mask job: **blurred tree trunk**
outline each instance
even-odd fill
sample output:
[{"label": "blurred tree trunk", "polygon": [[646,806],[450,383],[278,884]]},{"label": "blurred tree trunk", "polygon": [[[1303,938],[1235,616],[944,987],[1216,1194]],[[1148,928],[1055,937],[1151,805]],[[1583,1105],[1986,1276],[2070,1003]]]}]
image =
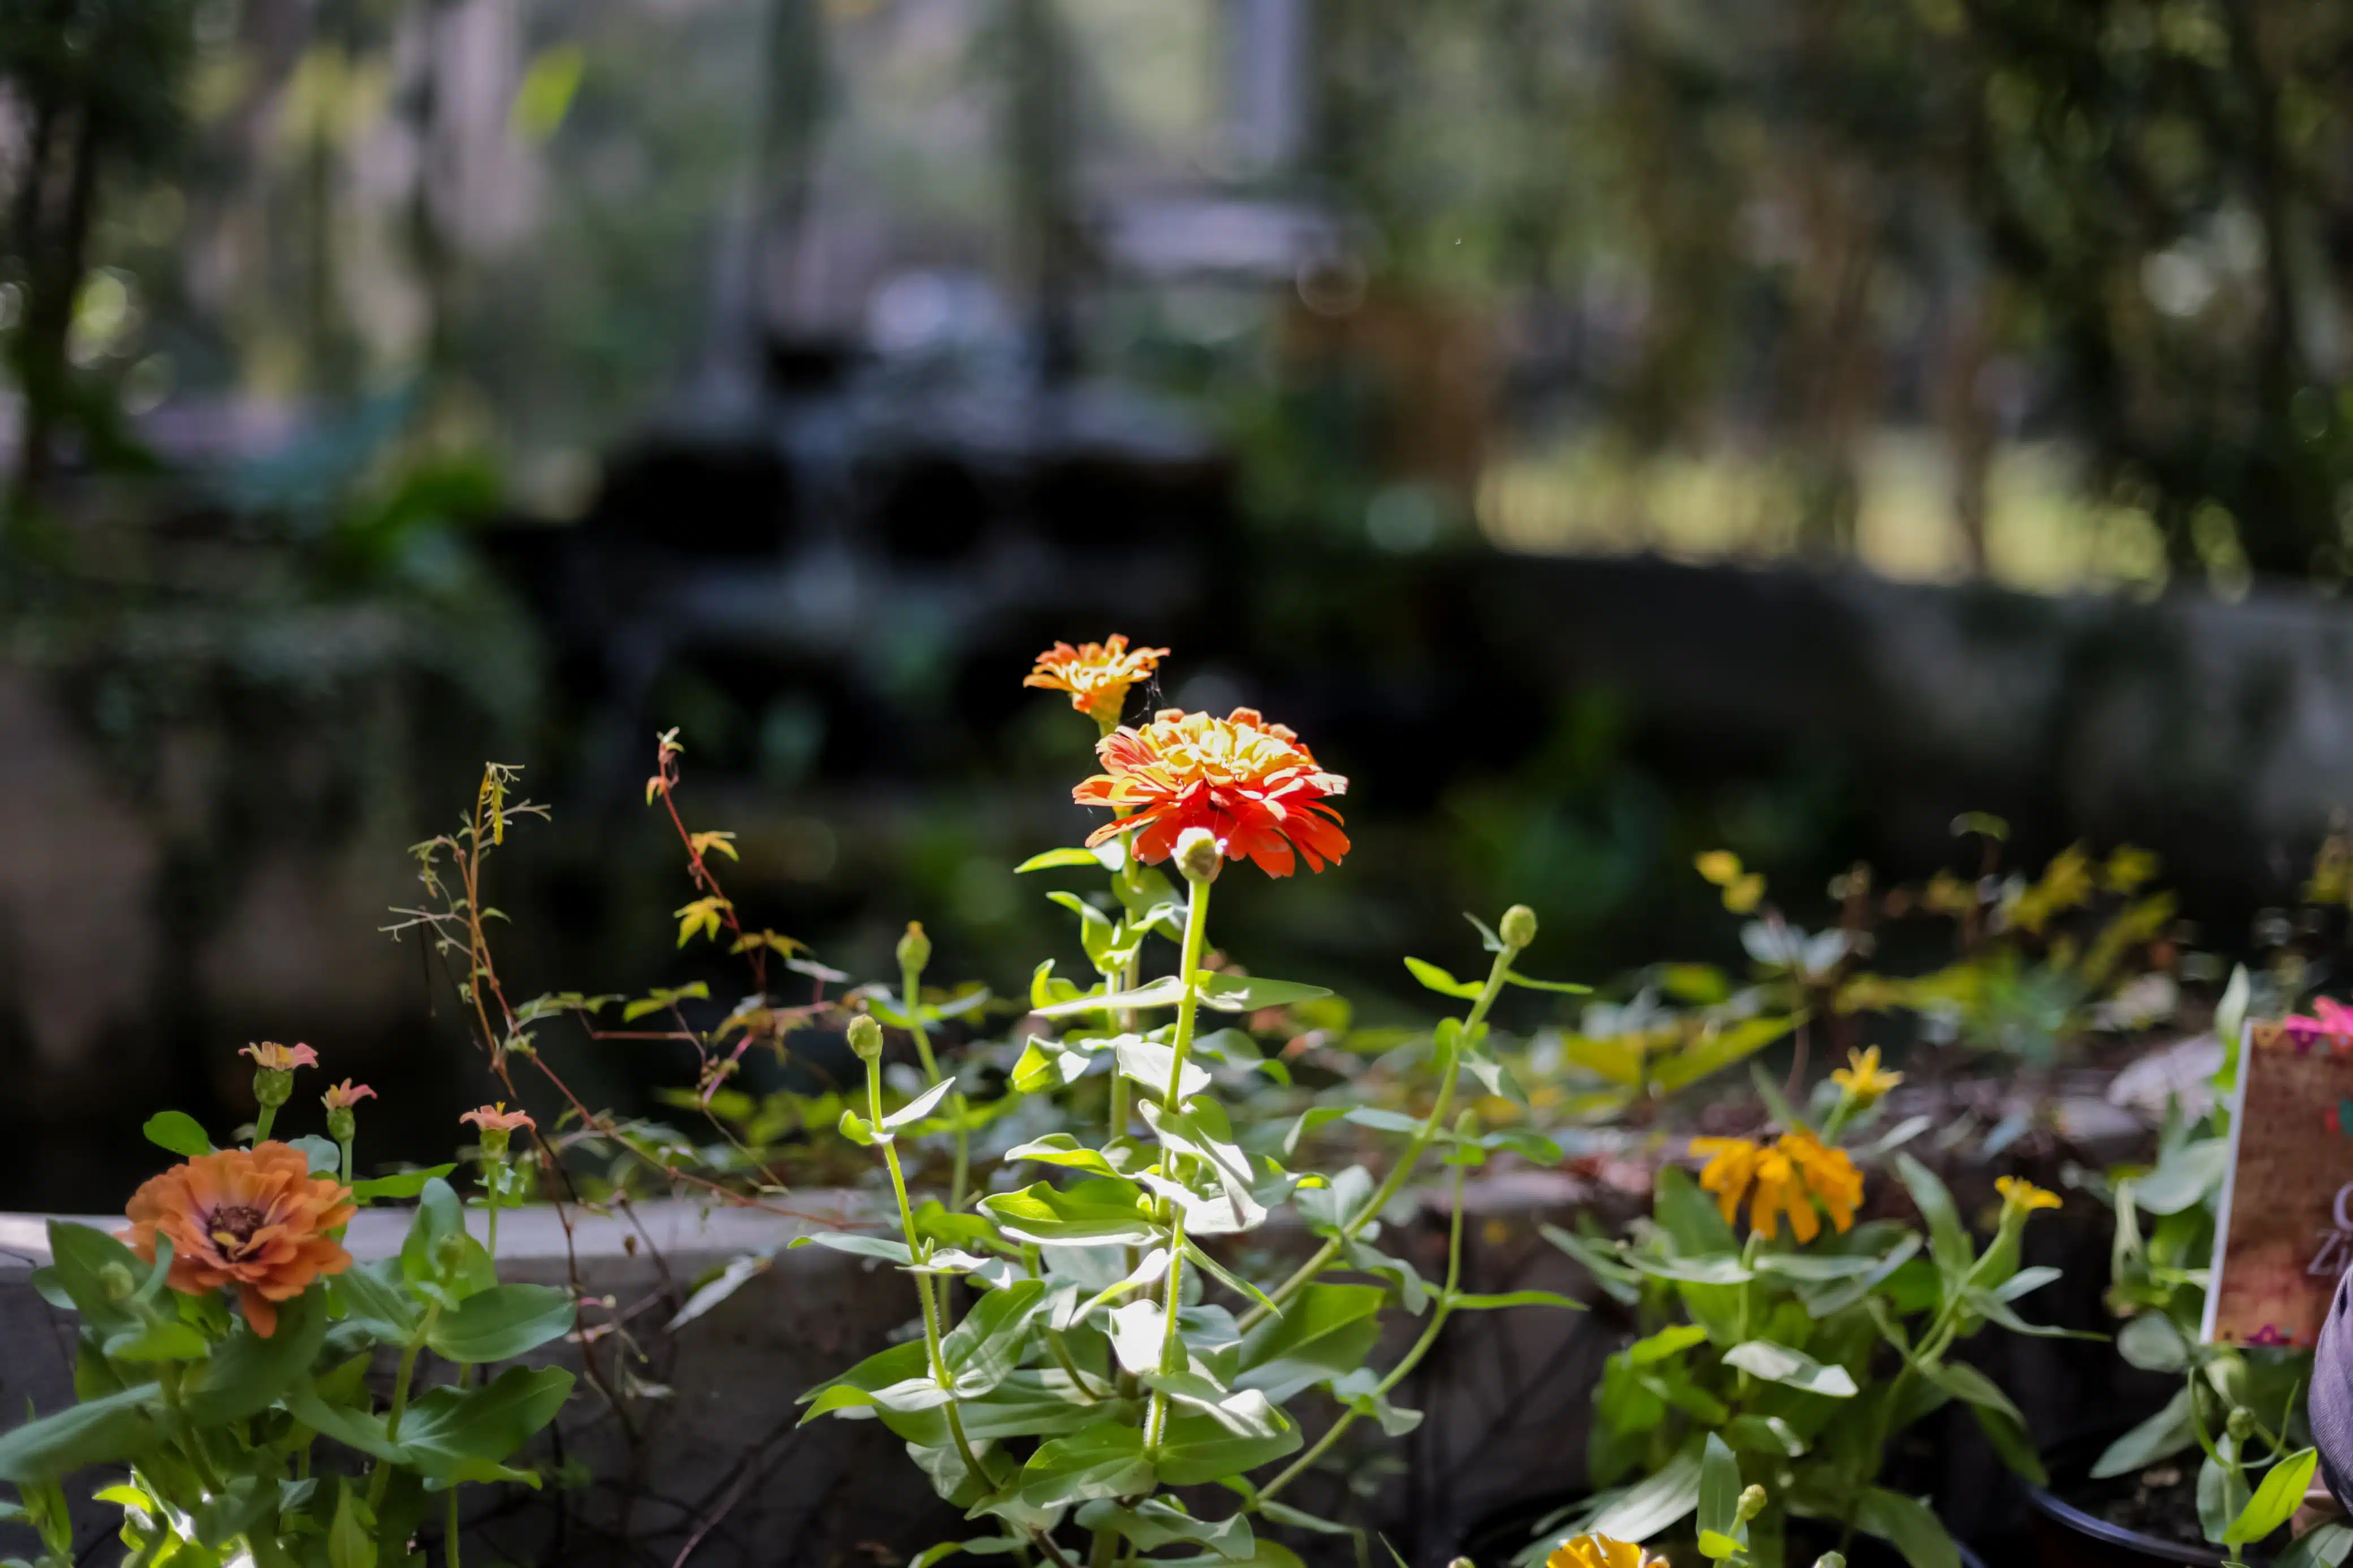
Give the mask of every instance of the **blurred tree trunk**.
[{"label": "blurred tree trunk", "polygon": [[1040,381],[1050,386],[1067,380],[1077,369],[1078,353],[1071,292],[1075,278],[1075,220],[1071,173],[1071,59],[1054,0],[1010,0],[1010,159],[1019,268],[1032,310],[1033,351]]}]

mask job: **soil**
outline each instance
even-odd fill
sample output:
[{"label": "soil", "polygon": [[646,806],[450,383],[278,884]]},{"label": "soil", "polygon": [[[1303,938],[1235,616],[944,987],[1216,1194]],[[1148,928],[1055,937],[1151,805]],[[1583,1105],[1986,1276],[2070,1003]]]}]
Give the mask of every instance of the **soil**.
[{"label": "soil", "polygon": [[2197,1467],[2179,1460],[2170,1460],[2142,1470],[2104,1479],[2075,1479],[2052,1489],[2062,1500],[2105,1522],[2165,1542],[2211,1551],[2200,1521],[2196,1492]]}]

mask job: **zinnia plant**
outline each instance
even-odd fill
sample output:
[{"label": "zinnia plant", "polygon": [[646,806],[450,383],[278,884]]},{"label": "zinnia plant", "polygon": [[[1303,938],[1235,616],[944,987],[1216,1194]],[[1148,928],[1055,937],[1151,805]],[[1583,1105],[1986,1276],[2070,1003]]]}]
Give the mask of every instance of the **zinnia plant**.
[{"label": "zinnia plant", "polygon": [[[1103,1124],[1039,1136],[1004,1152],[1004,1170],[1039,1173],[965,1202],[961,1156],[949,1204],[915,1201],[902,1148],[933,1131],[959,1086],[933,1061],[913,972],[896,996],[867,994],[849,1038],[868,1067],[864,1099],[842,1112],[841,1131],[880,1154],[897,1206],[897,1236],[818,1235],[806,1241],[888,1260],[908,1272],[923,1331],[807,1392],[810,1414],[879,1419],[902,1439],[936,1491],[984,1525],[982,1534],[925,1552],[1026,1552],[1064,1568],[1109,1568],[1173,1546],[1221,1563],[1297,1563],[1269,1531],[1343,1529],[1297,1510],[1286,1494],[1360,1421],[1402,1434],[1420,1418],[1390,1399],[1456,1312],[1579,1303],[1541,1291],[1480,1297],[1461,1285],[1464,1173],[1507,1146],[1557,1161],[1558,1149],[1529,1132],[1490,1133],[1455,1106],[1458,1079],[1501,1085],[1485,1017],[1507,984],[1532,984],[1514,966],[1537,933],[1533,913],[1514,908],[1485,939],[1493,959],[1484,981],[1463,984],[1423,965],[1471,1005],[1424,1043],[1430,1090],[1421,1114],[1319,1106],[1278,1136],[1245,1147],[1219,1090],[1237,1076],[1281,1072],[1241,1029],[1204,1025],[1326,998],[1323,987],[1208,967],[1211,898],[1231,863],[1282,876],[1329,868],[1349,849],[1334,801],[1346,789],[1290,730],[1244,708],[1223,718],[1166,710],[1135,730],[1116,725],[1126,666],[1091,686],[1080,672],[1124,647],[1116,637],[1104,648],[1050,651],[1030,681],[1064,689],[1099,723],[1101,773],[1076,784],[1074,800],[1113,812],[1083,848],[1048,851],[1020,869],[1092,868],[1110,874],[1109,898],[1051,895],[1075,914],[1095,981],[1084,988],[1040,965],[1032,986],[1032,1032],[1010,1077],[1015,1096],[1050,1095],[1087,1077],[1109,1079]],[[1373,1246],[1387,1211],[1435,1149],[1451,1169],[1448,1269],[1435,1284]],[[1342,1114],[1401,1140],[1385,1177],[1356,1168],[1324,1176],[1292,1164],[1303,1134]],[[1283,1278],[1262,1280],[1235,1268],[1227,1247],[1293,1204],[1318,1245]],[[906,1029],[923,1059],[927,1089],[901,1105],[885,1089],[883,1022]],[[1409,1350],[1383,1371],[1366,1364],[1392,1304],[1424,1321]],[[1295,1407],[1314,1394],[1329,1403],[1314,1442]],[[1174,963],[1147,980],[1155,953]]]},{"label": "zinnia plant", "polygon": [[[1640,1319],[1640,1336],[1609,1359],[1598,1392],[1588,1465],[1599,1491],[1568,1521],[1571,1531],[1642,1541],[1696,1527],[1700,1552],[1714,1560],[1782,1563],[1792,1515],[1831,1521],[1840,1540],[1858,1531],[1891,1542],[1915,1568],[1953,1568],[1958,1554],[1943,1524],[1925,1503],[1881,1484],[1891,1439],[1947,1402],[1961,1400],[2011,1468],[2040,1481],[2036,1447],[2015,1405],[1981,1372],[1947,1358],[1954,1345],[1989,1324],[2029,1334],[2056,1334],[2021,1320],[2011,1304],[2057,1277],[2054,1269],[2020,1268],[2020,1240],[2031,1216],[2060,1200],[2028,1182],[2004,1177],[1996,1235],[1979,1250],[1940,1178],[1899,1148],[1927,1125],[1917,1117],[1852,1150],[1845,1144],[1872,1127],[1896,1077],[1858,1051],[1815,1098],[1819,1126],[1797,1113],[1760,1073],[1757,1083],[1781,1130],[1769,1139],[1694,1139],[1699,1177],[1670,1165],[1656,1179],[1651,1215],[1628,1241],[1546,1230]],[[1860,1216],[1869,1173],[1891,1165],[1927,1229]],[[1522,1561],[1542,1561],[1560,1536],[1545,1533]],[[1722,1522],[1723,1501],[1743,1496],[1736,1531]]]},{"label": "zinnia plant", "polygon": [[[448,1165],[365,1182],[350,1180],[356,1104],[374,1091],[346,1080],[322,1095],[329,1135],[275,1142],[263,1134],[290,1097],[293,1072],[317,1062],[311,1047],[253,1046],[261,1116],[250,1144],[216,1150],[195,1118],[167,1110],[147,1123],[149,1139],[183,1158],[134,1193],[120,1236],[58,1220],[48,1226],[51,1261],[34,1279],[46,1300],[79,1317],[76,1405],[0,1434],[0,1474],[24,1499],[12,1514],[37,1528],[46,1549],[39,1568],[64,1568],[76,1560],[62,1479],[89,1466],[124,1466],[128,1477],[98,1494],[123,1510],[122,1535],[135,1563],[306,1568],[367,1568],[425,1561],[411,1543],[438,1503],[447,1563],[458,1564],[459,1488],[470,1483],[538,1480],[510,1461],[563,1405],[575,1380],[564,1369],[512,1365],[476,1387],[476,1373],[560,1338],[573,1327],[575,1303],[569,1290],[496,1279],[495,1216],[512,1184],[486,1180],[491,1246],[470,1236]],[[362,1205],[397,1197],[419,1200],[398,1256],[358,1264],[343,1244],[344,1228]],[[379,1347],[394,1355],[397,1371],[388,1404],[377,1400],[365,1377]],[[452,1374],[428,1388],[427,1354]]]}]

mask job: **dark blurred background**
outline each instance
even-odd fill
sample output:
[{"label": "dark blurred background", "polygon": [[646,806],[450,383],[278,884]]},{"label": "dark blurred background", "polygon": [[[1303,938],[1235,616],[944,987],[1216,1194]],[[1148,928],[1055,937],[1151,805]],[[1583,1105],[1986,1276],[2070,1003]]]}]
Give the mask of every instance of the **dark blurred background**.
[{"label": "dark blurred background", "polygon": [[[510,841],[495,872],[511,988],[624,990],[706,975],[731,998],[723,957],[673,949],[681,857],[641,795],[658,731],[681,726],[692,826],[738,831],[744,914],[873,979],[908,918],[934,931],[936,976],[1019,989],[1037,956],[1079,952],[1013,861],[1081,835],[1089,722],[1018,681],[1038,647],[1120,631],[1176,647],[1155,700],[1265,709],[1353,779],[1345,866],[1228,900],[1221,934],[1263,971],[1345,983],[1366,1018],[1406,1014],[1401,951],[1466,963],[1463,909],[1537,908],[1545,973],[1598,978],[1655,957],[1741,959],[1695,851],[1734,847],[1805,918],[1854,858],[1908,878],[1953,861],[1957,811],[2004,814],[2021,865],[2077,838],[2157,849],[2204,947],[2227,954],[2298,880],[2353,772],[2353,5],[2335,0],[9,0],[0,14],[0,1205],[102,1208],[148,1163],[132,1129],[166,1099],[226,1127],[251,1110],[239,1043],[301,1038],[387,1096],[367,1135],[377,1157],[437,1158],[487,1084],[428,958],[379,932],[413,892],[406,846],[457,823],[485,758],[515,763],[554,819]],[[571,1077],[593,1100],[634,1108],[689,1059],[578,1047]]]}]

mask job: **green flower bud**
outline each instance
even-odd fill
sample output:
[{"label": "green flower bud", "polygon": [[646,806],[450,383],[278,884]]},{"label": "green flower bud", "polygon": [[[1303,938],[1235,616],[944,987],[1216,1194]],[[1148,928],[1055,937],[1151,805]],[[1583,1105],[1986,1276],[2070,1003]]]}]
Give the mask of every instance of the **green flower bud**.
[{"label": "green flower bud", "polygon": [[1738,1518],[1744,1522],[1754,1520],[1766,1509],[1768,1500],[1766,1489],[1760,1485],[1751,1484],[1745,1488],[1738,1497],[1736,1507]]},{"label": "green flower bud", "polygon": [[446,1273],[457,1269],[464,1260],[466,1237],[454,1234],[442,1237],[435,1246],[433,1257],[437,1269]]},{"label": "green flower bud", "polygon": [[355,1114],[349,1107],[340,1107],[328,1110],[325,1120],[329,1139],[340,1145],[349,1145],[355,1138]]},{"label": "green flower bud", "polygon": [[[921,923],[911,921],[896,948],[896,959],[901,968],[919,973],[926,967],[932,953],[932,945]],[[914,1002],[909,998],[910,1006]]]},{"label": "green flower bud", "polygon": [[129,1268],[120,1262],[111,1262],[102,1266],[97,1273],[103,1295],[111,1301],[120,1302],[126,1300],[136,1291],[138,1281]]},{"label": "green flower bud", "polygon": [[2226,1422],[2226,1430],[2232,1438],[2242,1443],[2253,1434],[2254,1424],[2253,1413],[2242,1406],[2232,1408]]},{"label": "green flower bud", "polygon": [[1842,1554],[1834,1551],[1821,1554],[1815,1562],[1814,1568],[1846,1568],[1846,1561]]},{"label": "green flower bud", "polygon": [[1514,904],[1504,912],[1499,924],[1499,934],[1505,944],[1514,949],[1524,949],[1533,944],[1537,936],[1538,923],[1535,912],[1527,906]]},{"label": "green flower bud", "polygon": [[1222,867],[1224,857],[1216,838],[1207,828],[1195,827],[1186,829],[1179,837],[1174,857],[1180,871],[1189,882],[1205,883],[1214,881]]},{"label": "green flower bud", "polygon": [[273,1110],[283,1107],[290,1098],[292,1087],[292,1076],[290,1072],[264,1068],[256,1071],[253,1081],[253,1090],[259,1105]]},{"label": "green flower bud", "polygon": [[1477,1568],[1471,1558],[1459,1556],[1449,1561],[1446,1568]]},{"label": "green flower bud", "polygon": [[860,1058],[871,1061],[880,1057],[883,1048],[883,1036],[880,1026],[871,1016],[860,1015],[852,1019],[848,1029],[849,1044]]}]

